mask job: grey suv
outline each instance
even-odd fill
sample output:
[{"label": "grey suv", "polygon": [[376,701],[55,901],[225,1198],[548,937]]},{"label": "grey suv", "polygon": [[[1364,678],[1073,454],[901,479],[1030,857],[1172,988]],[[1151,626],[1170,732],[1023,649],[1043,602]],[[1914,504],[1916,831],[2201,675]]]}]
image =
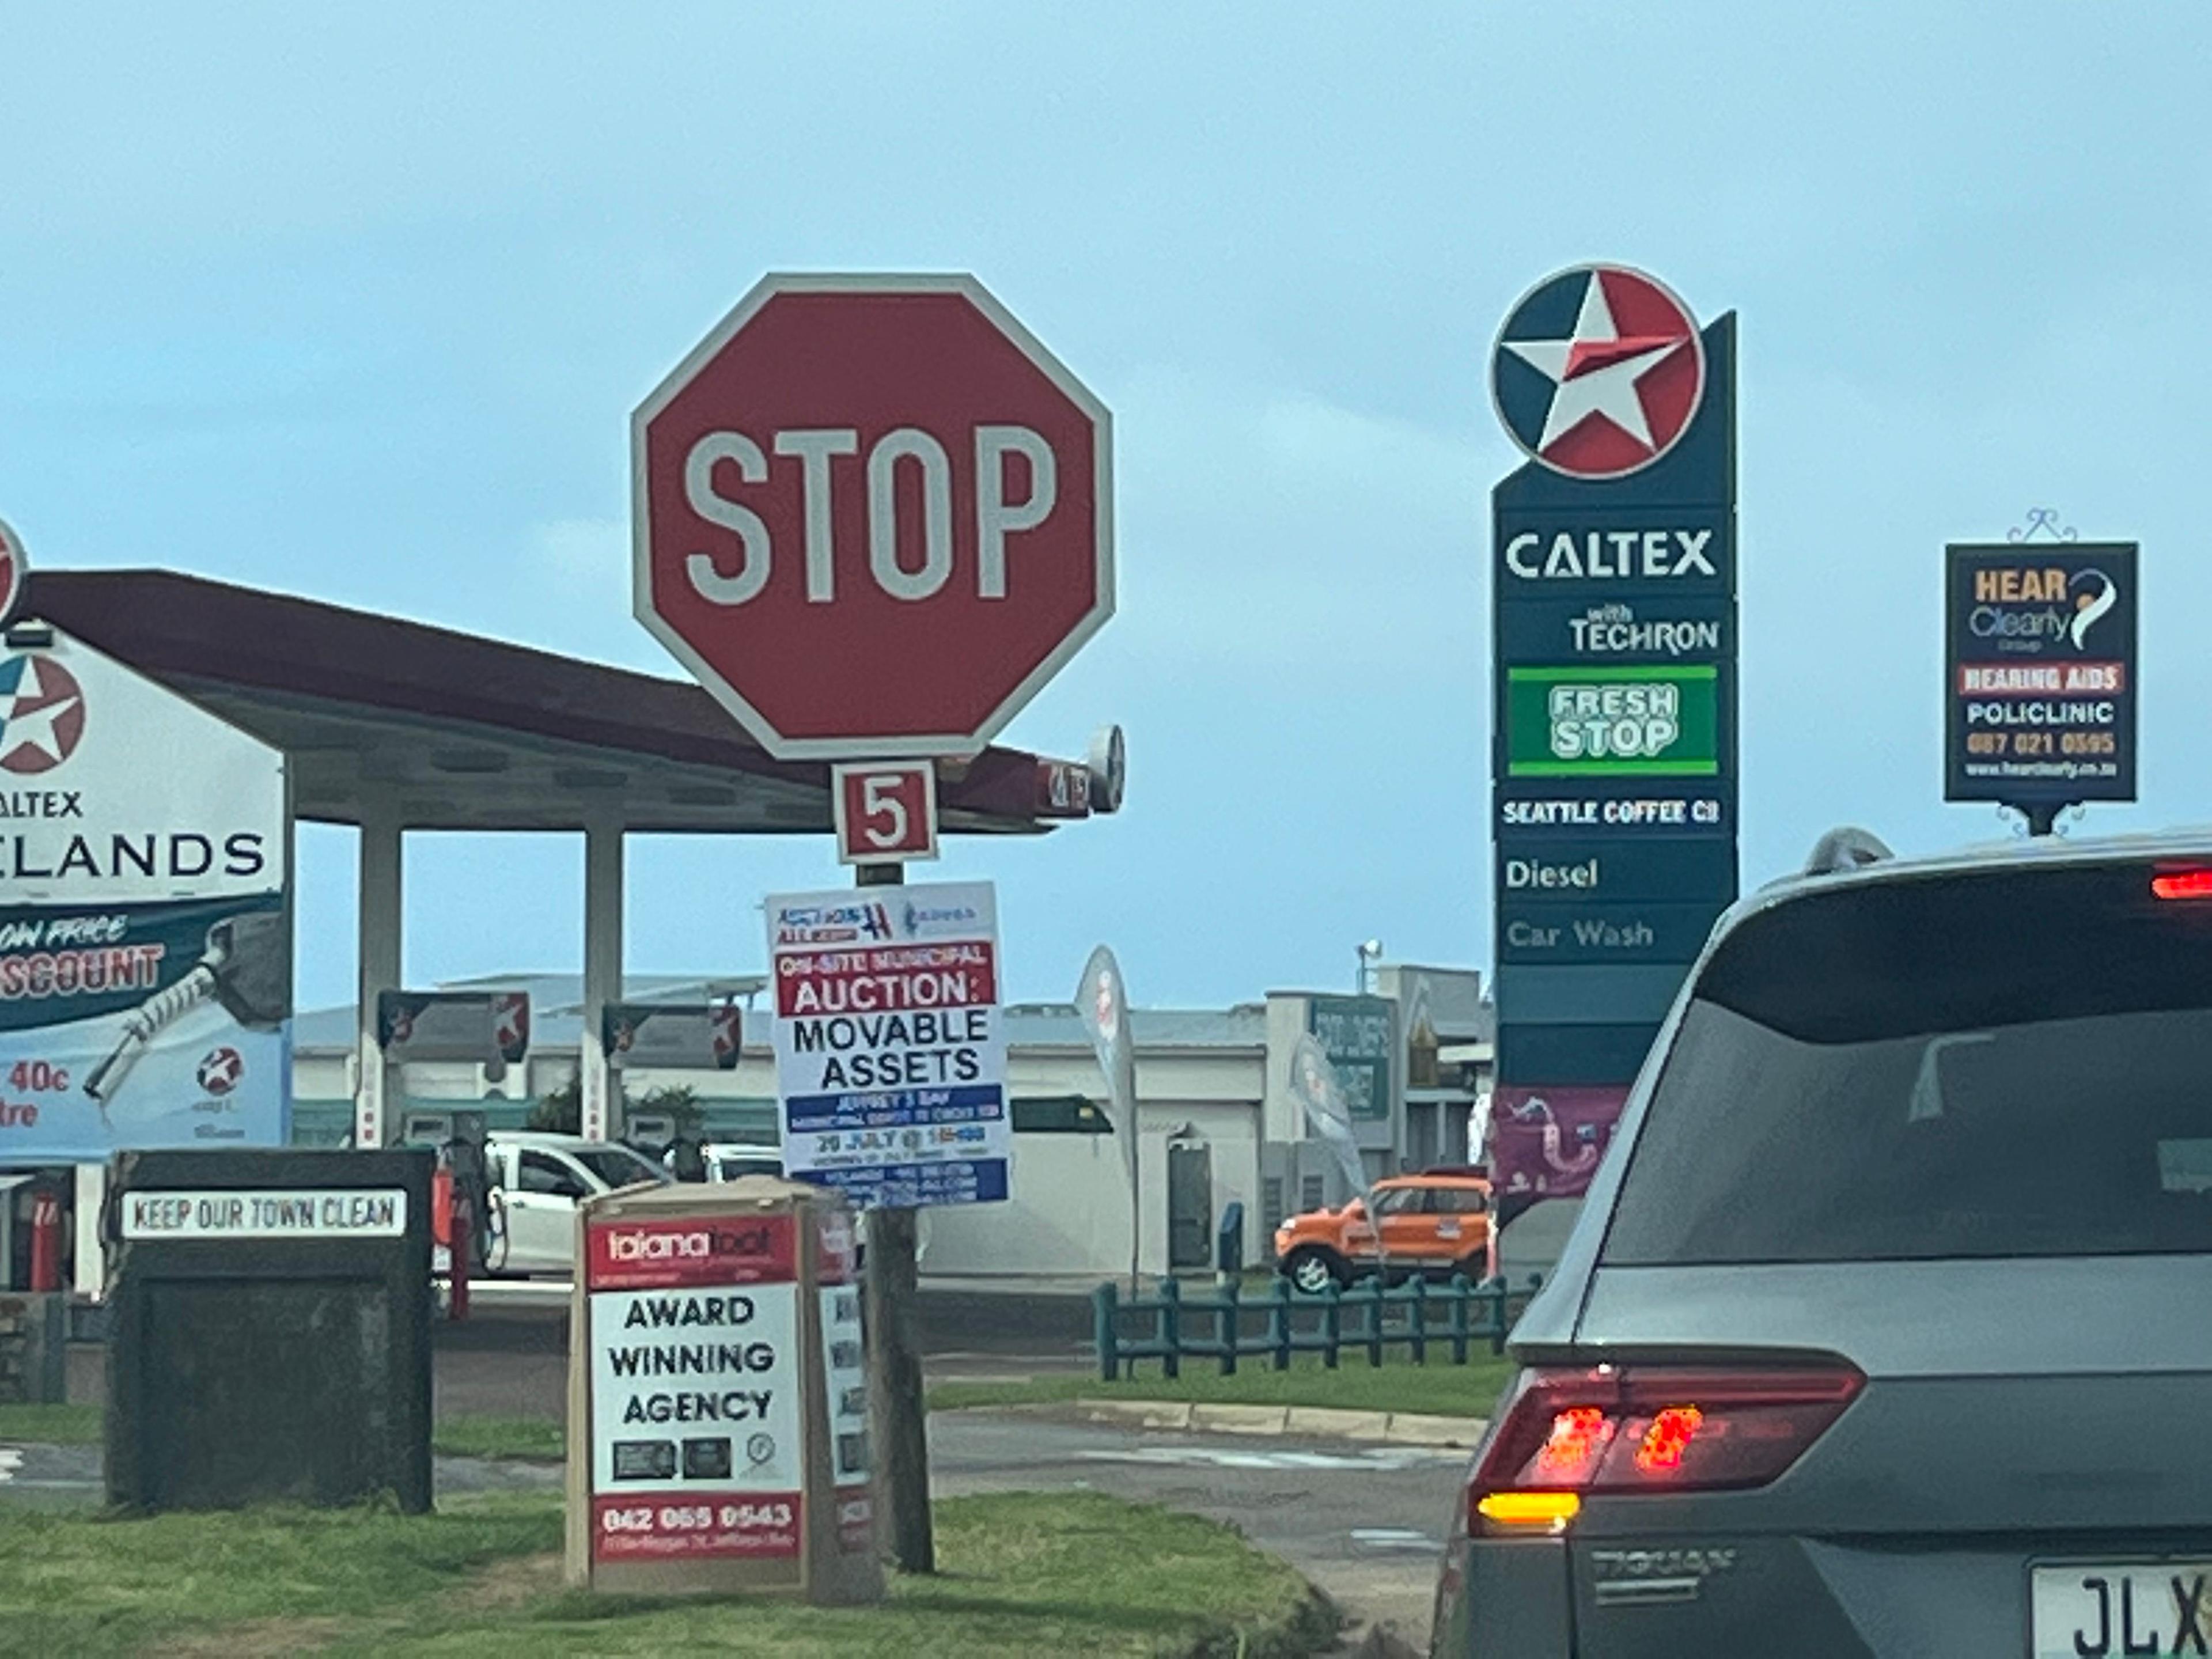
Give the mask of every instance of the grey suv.
[{"label": "grey suv", "polygon": [[1558,1270],[1511,1337],[1520,1370],[1478,1451],[1442,1570],[1434,1651],[1488,1659],[1819,1659],[1905,1656],[2045,1659],[2212,1653],[2212,834],[2078,843],[2045,840],[1936,860],[1895,860],[1856,832],[1838,832],[1806,872],[1742,902],[1717,928],[1647,1062]]}]

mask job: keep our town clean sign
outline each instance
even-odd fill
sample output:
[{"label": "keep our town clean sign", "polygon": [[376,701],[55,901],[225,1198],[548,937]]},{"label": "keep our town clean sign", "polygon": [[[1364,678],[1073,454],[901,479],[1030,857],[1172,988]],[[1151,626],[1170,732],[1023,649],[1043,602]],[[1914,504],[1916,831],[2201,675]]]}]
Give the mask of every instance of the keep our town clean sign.
[{"label": "keep our town clean sign", "polygon": [[291,947],[287,778],[283,754],[74,638],[52,629],[49,643],[0,651],[0,1163],[98,1161],[121,1149],[282,1145],[288,1135],[290,1095]]}]

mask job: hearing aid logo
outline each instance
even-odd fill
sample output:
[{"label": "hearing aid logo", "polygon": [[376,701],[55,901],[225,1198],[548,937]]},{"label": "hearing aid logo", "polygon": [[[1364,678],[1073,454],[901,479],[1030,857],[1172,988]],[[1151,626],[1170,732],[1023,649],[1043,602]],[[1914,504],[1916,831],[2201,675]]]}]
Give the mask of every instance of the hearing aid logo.
[{"label": "hearing aid logo", "polygon": [[2075,613],[2068,632],[2076,651],[2085,650],[2087,632],[2117,605],[2118,599],[2118,584],[2104,572],[2094,568],[2075,573],[2069,581],[2069,591],[2074,599]]},{"label": "hearing aid logo", "polygon": [[2118,582],[2106,571],[2092,567],[2069,572],[2057,567],[1991,566],[1973,572],[1973,605],[1966,620],[1972,637],[2006,651],[2037,652],[2063,641],[2078,653],[2087,651],[2093,629],[2118,606],[2121,595]]}]

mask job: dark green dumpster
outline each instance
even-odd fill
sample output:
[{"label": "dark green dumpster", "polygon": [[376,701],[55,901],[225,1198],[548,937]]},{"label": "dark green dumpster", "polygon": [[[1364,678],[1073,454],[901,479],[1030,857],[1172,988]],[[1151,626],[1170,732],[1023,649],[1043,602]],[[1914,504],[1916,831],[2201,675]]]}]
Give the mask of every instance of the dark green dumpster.
[{"label": "dark green dumpster", "polygon": [[365,1152],[206,1150],[121,1153],[114,1163],[106,1227],[112,1274],[105,1466],[110,1502],[137,1510],[225,1508],[270,1500],[335,1506],[386,1494],[407,1512],[425,1512],[431,1503],[430,1193],[434,1155],[426,1150]]}]

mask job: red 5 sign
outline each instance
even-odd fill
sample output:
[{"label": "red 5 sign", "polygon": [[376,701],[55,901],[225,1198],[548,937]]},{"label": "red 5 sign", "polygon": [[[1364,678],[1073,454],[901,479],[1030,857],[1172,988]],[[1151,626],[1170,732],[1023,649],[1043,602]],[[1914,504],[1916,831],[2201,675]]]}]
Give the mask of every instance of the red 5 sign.
[{"label": "red 5 sign", "polygon": [[839,860],[848,866],[933,859],[938,856],[936,781],[933,763],[922,761],[836,764],[830,769]]}]

